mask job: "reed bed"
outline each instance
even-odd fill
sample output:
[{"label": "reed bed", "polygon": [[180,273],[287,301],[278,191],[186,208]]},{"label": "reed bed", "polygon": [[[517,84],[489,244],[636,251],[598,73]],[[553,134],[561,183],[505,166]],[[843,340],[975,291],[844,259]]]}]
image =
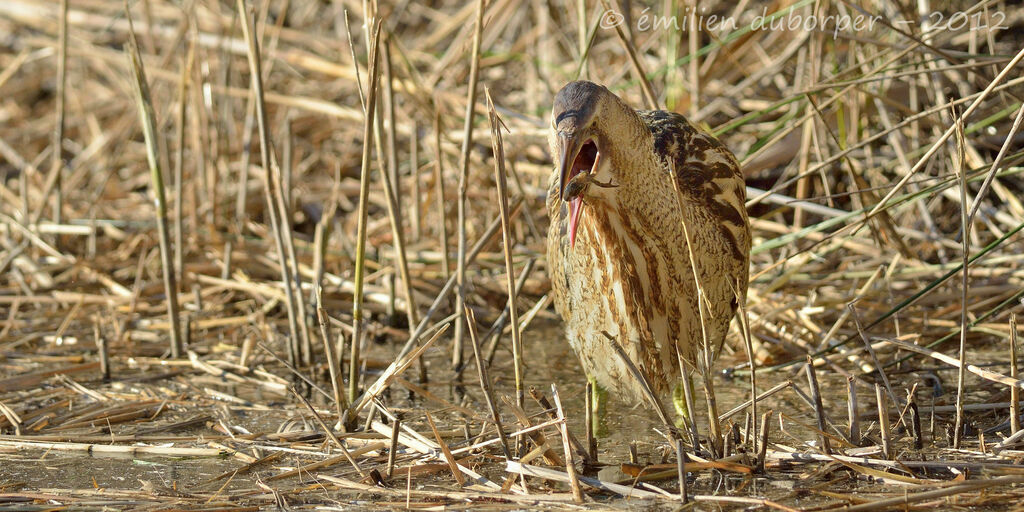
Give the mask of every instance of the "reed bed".
[{"label": "reed bed", "polygon": [[[0,337],[0,503],[25,510],[56,506],[241,510],[277,507],[677,508],[682,507],[879,510],[929,506],[1002,507],[1024,498],[1024,432],[1020,425],[1017,316],[1024,310],[1024,137],[1023,8],[1009,2],[772,2],[768,4],[491,1],[423,3],[408,2],[6,0],[0,8]],[[552,310],[544,255],[545,197],[552,164],[546,141],[550,100],[563,83],[579,77],[603,83],[634,105],[673,109],[710,130],[735,151],[745,171],[754,241],[750,291],[715,372],[719,418],[699,418],[685,444],[648,408],[612,402],[610,433],[595,440],[584,411],[584,381]]]}]

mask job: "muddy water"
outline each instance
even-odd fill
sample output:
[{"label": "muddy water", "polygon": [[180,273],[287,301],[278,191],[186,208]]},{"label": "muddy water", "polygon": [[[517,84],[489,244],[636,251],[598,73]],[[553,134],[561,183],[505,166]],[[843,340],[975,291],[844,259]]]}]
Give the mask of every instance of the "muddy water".
[{"label": "muddy water", "polygon": [[[0,452],[0,489],[152,489],[173,497],[172,488],[210,490],[210,479],[239,467],[240,461],[223,458],[199,458],[91,456],[65,452]],[[584,378],[576,357],[564,339],[560,324],[539,322],[524,333],[525,383],[550,397],[552,384],[557,385],[571,429],[582,440],[584,436]],[[667,451],[660,421],[647,406],[612,400],[605,421],[605,435],[599,439],[599,460],[608,467],[599,474],[602,479],[614,480],[627,478],[617,470],[619,464],[631,462],[631,446],[639,464],[653,464],[674,460],[676,454]],[[304,409],[280,405],[293,402],[293,397],[265,396],[234,386],[222,390],[258,403],[274,405],[269,411],[232,406],[210,408],[197,405],[179,413],[191,415],[205,411],[223,419],[227,424],[253,432],[273,433],[282,430],[321,430],[305,417]],[[804,497],[800,472],[773,469],[770,478],[751,478],[710,471],[693,474],[691,494],[732,494],[783,499],[789,505],[819,504],[828,501],[819,495]],[[474,366],[468,369],[460,380],[453,379],[450,367],[450,345],[443,339],[425,355],[429,379],[423,386],[441,398],[488,415]],[[763,402],[760,411],[770,408],[788,415],[781,428],[777,414],[772,426],[772,440],[801,450],[816,439],[812,432],[799,424],[812,425],[815,421],[808,406],[787,390]],[[430,437],[422,412],[429,409],[442,431],[459,432],[464,423],[463,415],[397,387],[384,397],[389,407],[405,413],[407,424]],[[720,413],[728,410],[750,398],[747,378],[728,378],[722,370],[714,376]],[[514,379],[511,351],[500,348],[489,371],[498,397],[514,395]],[[843,397],[842,401],[825,404],[835,421],[845,415],[845,379],[824,371],[819,377],[826,395]],[[452,489],[451,475],[414,479],[414,488]],[[762,377],[757,387],[762,391],[791,377],[806,390],[806,377],[779,373]],[[373,345],[365,351],[368,358],[382,361],[394,356],[395,344]],[[477,469],[496,482],[505,478],[501,463],[485,464]],[[875,489],[874,485],[847,480],[828,489],[834,491]],[[232,480],[225,490],[252,488],[252,476]],[[635,506],[638,502],[604,498],[602,504],[615,508]],[[725,355],[719,362],[719,370],[742,363],[741,357]],[[198,427],[193,431],[175,433],[179,435],[195,434],[196,438],[213,433],[206,427]],[[313,392],[312,401],[327,411],[334,408]],[[533,414],[541,408],[528,397],[525,408]],[[448,441],[456,448],[466,441],[464,436],[457,435]],[[513,415],[502,414],[508,430],[515,428]],[[404,377],[419,384],[415,365]],[[673,479],[656,484],[675,492]],[[732,421],[744,422],[743,411],[732,417]],[[267,467],[263,474],[277,472]],[[704,405],[698,395],[698,409]],[[211,484],[216,489],[223,481]]]}]

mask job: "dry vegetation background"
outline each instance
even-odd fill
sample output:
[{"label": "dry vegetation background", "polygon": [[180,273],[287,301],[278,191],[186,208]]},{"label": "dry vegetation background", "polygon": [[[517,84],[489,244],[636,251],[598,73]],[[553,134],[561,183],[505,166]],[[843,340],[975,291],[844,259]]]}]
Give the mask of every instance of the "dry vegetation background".
[{"label": "dry vegetation background", "polygon": [[[0,503],[195,509],[330,505],[559,507],[576,499],[590,507],[675,506],[681,497],[702,505],[885,509],[907,503],[997,506],[1022,496],[1017,406],[1012,319],[1024,296],[1022,71],[1024,10],[1017,2],[697,2],[619,3],[500,0],[477,2],[242,1],[193,0],[128,2],[93,1],[5,0],[0,5],[0,456]],[[546,142],[551,97],[565,82],[581,77],[603,83],[635,106],[645,105],[643,72],[656,102],[710,129],[737,154],[747,177],[754,245],[747,313],[763,402],[722,419],[731,435],[722,452],[688,446],[689,493],[681,493],[675,464],[648,468],[646,485],[625,465],[621,486],[595,478],[585,450],[568,449],[563,408],[515,399],[512,319],[519,322],[525,377],[553,400],[549,362],[535,348],[563,342],[550,304],[543,252],[547,221],[543,202],[552,165]],[[732,388],[751,386],[738,322],[721,364]],[[129,461],[82,458],[87,451],[161,461],[148,476],[136,476]],[[461,274],[471,321],[457,338],[454,284]],[[781,29],[770,22],[834,16],[826,30]],[[567,424],[582,433],[578,374]],[[833,30],[842,16],[875,20],[870,28]],[[484,88],[504,126],[499,154]],[[601,450],[602,462],[623,462],[624,442]],[[652,454],[667,444],[654,430],[627,435],[647,439]],[[765,479],[796,481],[789,491],[761,487]],[[470,393],[452,392],[453,362]],[[510,283],[516,285],[515,316],[507,308]],[[743,391],[719,407],[741,406]],[[374,58],[374,19],[382,23]],[[153,198],[162,182],[165,210]],[[651,17],[677,15],[660,25]]]}]

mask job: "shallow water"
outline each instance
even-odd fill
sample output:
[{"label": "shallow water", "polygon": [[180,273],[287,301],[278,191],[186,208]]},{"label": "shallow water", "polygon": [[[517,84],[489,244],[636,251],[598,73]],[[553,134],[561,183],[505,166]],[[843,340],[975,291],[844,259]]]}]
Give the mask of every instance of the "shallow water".
[{"label": "shallow water", "polygon": [[[243,494],[262,478],[310,461],[310,457],[287,456],[256,473],[211,483],[212,478],[242,467],[241,461],[224,457],[92,456],[77,452],[33,450],[16,451],[0,447],[0,493],[57,490],[90,494],[106,489],[133,492],[146,488],[159,500],[173,500],[177,491],[194,492],[237,491]],[[772,464],[765,477],[707,470],[690,473],[689,495],[758,497],[797,507],[837,504],[837,497],[826,493],[885,495],[899,489],[844,469],[836,463],[826,462],[800,465]],[[612,397],[604,423],[605,434],[598,441],[599,466],[586,468],[586,475],[629,484],[631,479],[619,470],[622,463],[655,464],[675,461],[675,452],[667,449],[661,422],[648,406],[618,402]],[[571,431],[583,441],[585,379],[577,359],[564,338],[560,323],[538,322],[524,333],[525,386],[535,388],[550,398],[552,384],[557,386]],[[231,404],[210,406],[210,400],[172,409],[167,415],[209,413],[242,433],[321,432],[304,408],[294,406],[294,398],[234,384],[215,388],[266,407],[248,407]],[[428,382],[420,382],[415,365],[403,377],[448,402],[468,408],[481,417],[490,417],[474,366],[468,367],[459,381],[450,370],[450,344],[443,338],[425,354]],[[798,452],[818,452],[813,409],[788,388],[758,403],[758,412],[774,410],[769,439]],[[423,411],[429,411],[452,449],[465,445],[464,415],[397,385],[382,398],[390,410],[402,413],[406,424],[431,439]],[[718,361],[715,382],[719,413],[727,411],[749,399],[749,382],[746,377],[729,377],[728,368],[743,365],[742,354],[726,354]],[[519,428],[501,398],[515,395],[511,351],[500,347],[489,372],[507,433]],[[824,407],[834,425],[846,427],[846,378],[833,371],[820,368],[817,374],[825,400]],[[759,393],[790,379],[805,393],[808,388],[806,374],[781,371],[758,376]],[[616,509],[661,508],[667,503],[592,494],[599,505]],[[441,471],[429,476],[415,476],[411,488],[438,491],[455,489],[450,473]],[[919,452],[908,451],[906,437],[899,444],[906,461],[944,457],[945,438]],[[861,384],[859,391],[863,430],[869,430],[875,410],[875,391]],[[501,482],[506,476],[499,456],[474,468],[493,481]],[[368,359],[386,363],[397,349],[395,344],[371,344],[364,353]],[[566,486],[531,479],[532,492],[565,491]],[[890,373],[896,393],[922,378]],[[701,434],[707,433],[703,396],[698,384],[696,403]],[[174,433],[182,438],[210,436],[213,431],[205,425]],[[365,498],[343,493],[338,502],[359,507],[371,505]],[[321,411],[332,411],[334,406],[315,392],[309,398]],[[675,477],[652,483],[669,492],[678,492]],[[925,369],[948,383],[954,372],[938,367]],[[744,425],[746,410],[733,415],[724,425],[727,430],[733,421]],[[328,443],[321,438],[302,448],[320,452]],[[540,407],[527,395],[525,407],[529,414],[539,413]],[[120,424],[113,431],[126,433],[136,426]],[[950,403],[950,386],[939,402]],[[469,428],[471,436],[478,433],[478,422]],[[350,472],[340,466],[327,472]],[[370,382],[380,370],[368,372]],[[977,361],[995,359],[979,354]],[[370,467],[380,466],[379,461],[365,463]],[[948,479],[949,475],[925,475]],[[287,485],[303,483],[292,479]]]}]

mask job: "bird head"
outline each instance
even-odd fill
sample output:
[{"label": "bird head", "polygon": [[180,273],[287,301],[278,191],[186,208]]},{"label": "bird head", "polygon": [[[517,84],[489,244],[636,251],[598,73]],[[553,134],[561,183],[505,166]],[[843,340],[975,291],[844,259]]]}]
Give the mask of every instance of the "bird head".
[{"label": "bird head", "polygon": [[583,194],[589,181],[585,179],[596,175],[601,163],[601,141],[604,137],[603,128],[598,121],[609,97],[618,99],[604,87],[588,81],[575,81],[567,84],[556,95],[552,110],[552,149],[557,158],[559,199],[569,202],[570,208],[569,228],[570,244],[574,247],[578,225],[583,209]]}]

